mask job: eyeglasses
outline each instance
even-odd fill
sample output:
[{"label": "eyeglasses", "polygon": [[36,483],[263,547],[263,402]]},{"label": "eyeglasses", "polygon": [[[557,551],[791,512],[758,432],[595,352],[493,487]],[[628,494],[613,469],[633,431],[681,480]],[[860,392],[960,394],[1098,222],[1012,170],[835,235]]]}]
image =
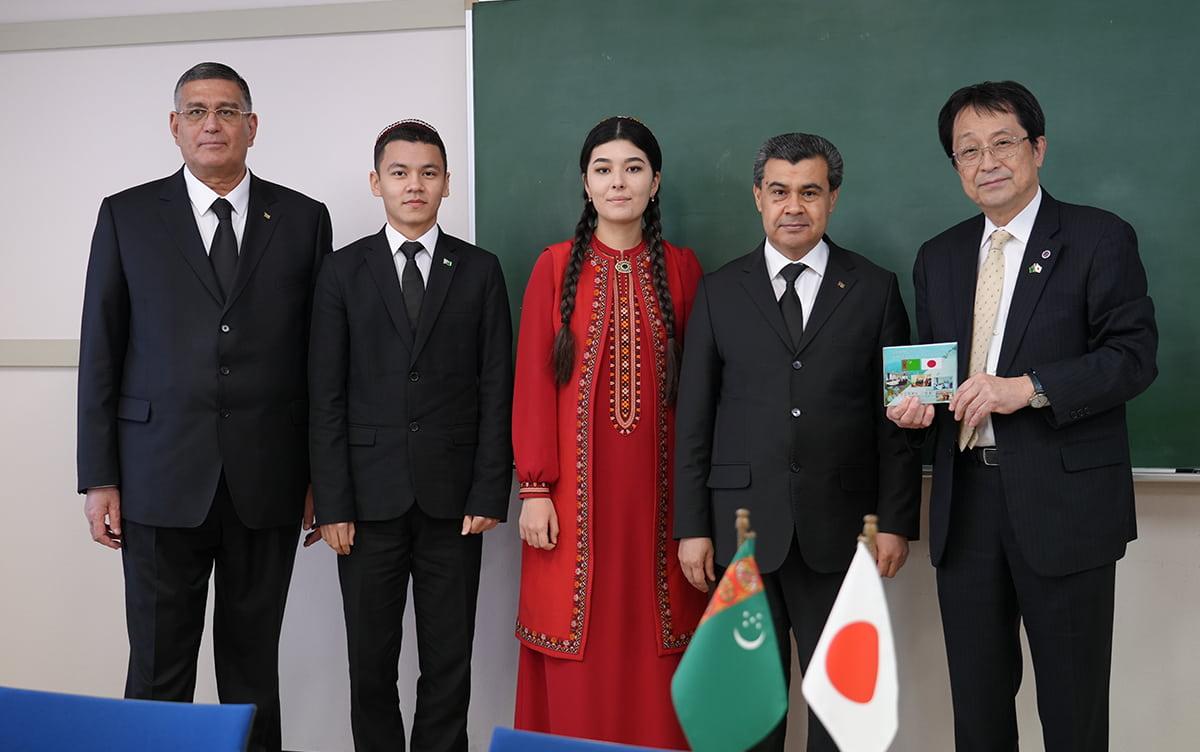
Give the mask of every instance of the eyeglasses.
[{"label": "eyeglasses", "polygon": [[250,112],[246,112],[231,108],[224,108],[212,109],[197,107],[175,112],[190,123],[197,124],[206,121],[210,113],[215,114],[220,122],[229,124],[237,122],[241,118],[254,114]]},{"label": "eyeglasses", "polygon": [[1003,137],[992,142],[990,146],[980,147],[967,147],[951,154],[952,159],[960,166],[976,164],[981,160],[985,151],[990,152],[994,158],[1001,160],[1011,158],[1017,153],[1019,145],[1024,141],[1028,140],[1028,136],[1020,137]]}]

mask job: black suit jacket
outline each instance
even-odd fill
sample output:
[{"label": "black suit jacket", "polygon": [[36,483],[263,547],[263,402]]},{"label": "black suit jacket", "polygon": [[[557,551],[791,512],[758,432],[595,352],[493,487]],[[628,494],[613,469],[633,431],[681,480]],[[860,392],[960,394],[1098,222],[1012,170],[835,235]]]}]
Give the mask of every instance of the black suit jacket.
[{"label": "black suit jacket", "polygon": [[[1135,511],[1124,403],[1146,389],[1156,376],[1157,331],[1134,229],[1117,216],[1095,208],[1059,203],[1045,192],[1025,252],[1006,323],[996,375],[1011,378],[1035,369],[1052,403],[1048,407],[992,416],[1001,475],[1015,536],[1027,561],[1040,575],[1063,575],[1116,561],[1136,534]],[[960,382],[968,369],[978,258],[985,219],[980,214],[927,241],[920,249],[914,268],[918,330],[922,342],[958,341]],[[949,411],[939,406],[935,418],[934,474],[930,510],[931,556],[939,564],[947,541],[958,427]]]},{"label": "black suit jacket", "polygon": [[304,373],[311,295],[319,266],[331,247],[330,218],[324,205],[296,192],[251,176],[248,212],[234,286],[227,299],[223,299],[197,227],[182,172],[105,198],[100,209],[88,266],[81,330],[78,396],[78,485],[81,492],[95,486],[120,485],[123,517],[148,525],[194,528],[207,517],[222,469],[240,519],[252,529],[295,523],[300,519],[309,475],[306,449],[307,393]]},{"label": "black suit jacket", "polygon": [[335,252],[321,272],[314,305],[309,370],[312,405],[310,431],[316,511],[319,523],[392,519],[405,513],[415,503],[432,518],[452,518],[470,514],[505,519],[513,470],[510,437],[512,385],[512,337],[508,298],[499,262],[495,255],[441,232],[437,243],[415,334],[409,323],[391,250],[383,230]]},{"label": "black suit jacket", "polygon": [[830,247],[829,261],[798,351],[793,348],[767,272],[763,245],[702,279],[688,325],[676,421],[676,537],[713,537],[718,563],[727,563],[736,548],[734,524],[736,508],[748,507],[757,536],[756,555],[761,569],[768,572],[780,567],[795,535],[806,563],[816,571],[833,572],[847,569],[866,513],[879,514],[879,529],[916,539],[918,532],[920,461],[901,432],[883,414],[881,347],[909,342],[909,324],[895,275],[826,239]]}]

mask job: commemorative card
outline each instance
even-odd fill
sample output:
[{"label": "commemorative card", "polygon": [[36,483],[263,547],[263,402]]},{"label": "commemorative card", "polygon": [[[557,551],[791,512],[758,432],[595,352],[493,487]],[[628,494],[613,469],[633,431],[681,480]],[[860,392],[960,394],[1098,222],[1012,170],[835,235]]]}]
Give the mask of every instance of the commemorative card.
[{"label": "commemorative card", "polygon": [[883,347],[883,391],[885,407],[911,396],[917,397],[924,404],[936,404],[949,402],[957,388],[957,342]]}]

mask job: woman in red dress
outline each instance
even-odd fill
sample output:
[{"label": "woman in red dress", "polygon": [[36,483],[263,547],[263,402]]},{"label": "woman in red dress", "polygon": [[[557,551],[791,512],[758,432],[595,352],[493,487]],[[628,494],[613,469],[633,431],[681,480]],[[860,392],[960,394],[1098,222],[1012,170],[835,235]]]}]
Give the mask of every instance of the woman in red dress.
[{"label": "woman in red dress", "polygon": [[616,742],[680,749],[687,748],[670,700],[669,682],[704,608],[706,596],[687,584],[677,564],[673,525],[672,476],[674,405],[683,330],[702,271],[692,252],[662,240],[658,193],[662,160],[659,144],[646,126],[630,117],[610,117],[592,128],[579,156],[586,202],[573,239],[546,248],[536,263],[524,295],[517,357],[513,438],[522,505],[519,527],[524,541],[517,637],[521,641],[515,723],[518,728]]}]

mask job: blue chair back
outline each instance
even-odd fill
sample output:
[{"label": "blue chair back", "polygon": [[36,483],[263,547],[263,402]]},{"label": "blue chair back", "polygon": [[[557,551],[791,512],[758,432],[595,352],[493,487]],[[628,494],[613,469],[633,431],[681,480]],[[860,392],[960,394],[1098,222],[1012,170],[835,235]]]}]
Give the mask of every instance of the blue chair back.
[{"label": "blue chair back", "polygon": [[0,748],[6,752],[136,752],[168,749],[174,752],[244,752],[255,710],[254,705],[212,705],[104,698],[0,687]]},{"label": "blue chair back", "polygon": [[662,752],[660,749],[602,742],[589,740],[495,727],[488,752]]}]

